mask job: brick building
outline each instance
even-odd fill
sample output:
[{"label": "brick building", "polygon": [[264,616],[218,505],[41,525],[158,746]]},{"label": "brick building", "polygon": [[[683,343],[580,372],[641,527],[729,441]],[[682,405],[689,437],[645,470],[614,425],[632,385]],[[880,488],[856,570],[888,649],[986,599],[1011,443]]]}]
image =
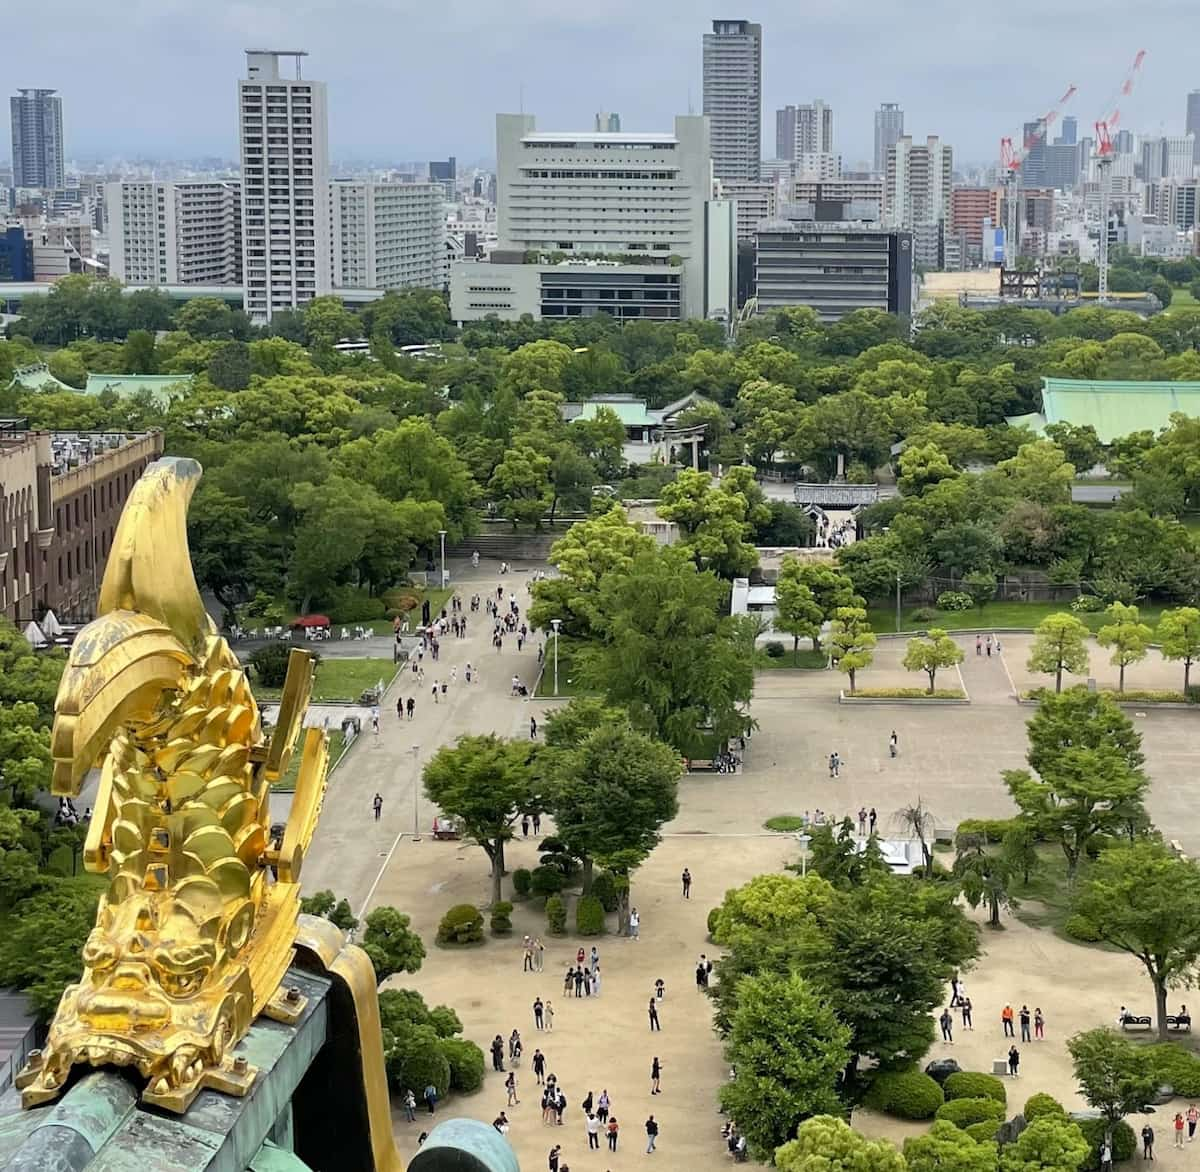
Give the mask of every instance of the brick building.
[{"label": "brick building", "polygon": [[29,431],[22,420],[0,420],[0,614],[22,626],[52,608],[62,621],[84,621],[93,617],[96,597],[115,528],[128,495],[144,468],[162,453],[162,437],[159,431],[139,434]]}]

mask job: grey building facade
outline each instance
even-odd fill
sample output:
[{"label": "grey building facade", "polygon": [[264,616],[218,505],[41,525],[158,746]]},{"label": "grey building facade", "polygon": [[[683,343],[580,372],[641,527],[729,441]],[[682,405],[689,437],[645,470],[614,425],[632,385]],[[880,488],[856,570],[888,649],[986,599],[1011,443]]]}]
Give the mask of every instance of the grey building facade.
[{"label": "grey building facade", "polygon": [[712,32],[703,37],[703,112],[710,120],[713,173],[716,178],[755,181],[760,178],[761,152],[762,64],[762,25],[742,20],[713,20]]},{"label": "grey building facade", "polygon": [[898,103],[883,103],[875,113],[874,120],[874,172],[881,174],[886,170],[888,151],[904,135],[904,113]]},{"label": "grey building facade", "polygon": [[53,89],[21,89],[10,101],[13,168],[13,185],[18,188],[61,188],[65,186],[65,158],[61,99]]}]

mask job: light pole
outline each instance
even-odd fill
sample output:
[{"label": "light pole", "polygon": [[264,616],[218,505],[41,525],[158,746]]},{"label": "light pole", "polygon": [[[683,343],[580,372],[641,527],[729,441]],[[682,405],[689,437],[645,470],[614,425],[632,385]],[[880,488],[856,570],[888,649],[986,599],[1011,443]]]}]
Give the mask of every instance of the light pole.
[{"label": "light pole", "polygon": [[422,841],[419,829],[419,818],[418,807],[420,780],[418,765],[420,747],[419,744],[412,744],[412,750],[414,769],[414,802],[413,809],[414,819],[413,842]]},{"label": "light pole", "polygon": [[803,832],[795,836],[801,852],[802,878],[806,877],[808,851],[811,840],[811,836]]},{"label": "light pole", "polygon": [[551,620],[554,634],[554,682],[553,693],[556,698],[559,693],[558,660],[558,650],[559,630],[561,621],[558,617]]},{"label": "light pole", "polygon": [[443,590],[446,584],[445,551],[445,539],[448,532],[444,529],[439,531],[441,554],[441,579],[440,585]]},{"label": "light pole", "polygon": [[901,575],[899,570],[896,575],[896,632],[899,633],[901,629]]}]

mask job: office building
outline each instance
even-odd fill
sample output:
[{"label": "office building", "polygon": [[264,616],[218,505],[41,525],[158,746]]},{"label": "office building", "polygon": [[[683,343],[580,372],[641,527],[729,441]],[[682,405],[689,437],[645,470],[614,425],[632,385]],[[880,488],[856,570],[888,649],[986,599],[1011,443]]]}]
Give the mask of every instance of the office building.
[{"label": "office building", "polygon": [[764,180],[754,182],[730,181],[720,182],[720,192],[723,198],[736,201],[737,240],[752,240],[759,224],[775,218],[777,206],[777,188],[775,183]]},{"label": "office building", "polygon": [[756,283],[759,313],[799,304],[813,308],[825,322],[834,321],[858,309],[871,308],[906,315],[912,310],[913,245],[910,233],[856,224],[826,224],[795,222],[766,225],[756,235]]},{"label": "office building", "polygon": [[1145,137],[1141,141],[1141,178],[1148,183],[1163,178],[1187,179],[1192,177],[1195,164],[1195,139],[1193,135]]},{"label": "office building", "polygon": [[621,121],[619,113],[607,112],[598,112],[595,116],[594,130],[615,133],[620,132],[621,128]]},{"label": "office building", "polygon": [[1000,221],[1000,190],[991,187],[954,186],[951,192],[950,228],[954,234],[964,234],[969,256],[971,249],[982,249],[985,221],[994,225]]},{"label": "office building", "polygon": [[1045,146],[1043,154],[1043,182],[1045,186],[1065,190],[1076,187],[1080,180],[1080,152],[1078,143],[1056,142]]},{"label": "office building", "polygon": [[1062,119],[1060,132],[1054,139],[1053,145],[1064,145],[1073,146],[1077,145],[1078,122],[1076,116],[1067,116]]},{"label": "office building", "polygon": [[1194,90],[1188,93],[1187,101],[1185,127],[1185,134],[1193,136],[1196,153],[1193,160],[1200,164],[1200,90]]},{"label": "office building", "polygon": [[713,20],[712,32],[703,37],[703,112],[710,120],[713,174],[718,178],[751,181],[760,178],[762,82],[762,30],[760,25],[743,20]]},{"label": "office building", "polygon": [[13,186],[17,188],[62,188],[65,184],[65,156],[61,99],[53,89],[21,89],[10,99],[13,169]]},{"label": "office building", "polygon": [[1180,230],[1194,229],[1197,225],[1198,195],[1200,191],[1200,180],[1195,179],[1183,180],[1164,179],[1150,182],[1145,187],[1144,207],[1147,214],[1153,216],[1160,225],[1170,225]]},{"label": "office building", "polygon": [[136,181],[107,183],[104,200],[109,223],[110,273],[125,284],[146,286],[167,285],[239,286],[242,282],[242,219],[241,184],[236,180],[201,180],[176,182]]},{"label": "office building", "polygon": [[[28,282],[34,279],[32,243],[21,224],[0,225],[0,282]],[[0,293],[0,301],[4,300]]]},{"label": "office building", "polygon": [[904,134],[904,113],[898,103],[883,103],[874,115],[874,171],[881,176],[886,171],[888,152]]},{"label": "office building", "polygon": [[833,154],[833,110],[819,99],[810,104],[797,106],[789,105],[776,111],[776,157],[782,159],[796,159],[809,154]]},{"label": "office building", "polygon": [[54,433],[28,430],[24,420],[0,420],[0,535],[0,615],[22,626],[50,608],[63,622],[94,618],[95,601],[116,526],[129,493],[146,465],[163,453],[161,432],[134,434]]},{"label": "office building", "polygon": [[911,231],[915,263],[928,268],[940,267],[942,260],[941,244],[942,234],[950,221],[953,163],[952,148],[935,136],[928,136],[924,144],[915,144],[911,136],[904,135],[888,150],[884,189],[884,220],[889,227]]},{"label": "office building", "polygon": [[336,180],[331,184],[333,282],[336,287],[369,289],[444,288],[447,277],[447,257],[443,205],[444,189],[440,183],[412,184],[392,182],[382,183],[360,180]]},{"label": "office building", "polygon": [[[325,84],[300,77],[300,63],[307,54],[303,51],[247,50],[247,78],[238,81],[239,130],[242,172],[243,269],[246,311],[256,322],[267,322],[277,310],[301,307],[314,297],[329,293],[332,286],[331,271],[327,109]],[[297,77],[285,79],[280,72],[281,57],[295,60]]]},{"label": "office building", "polygon": [[451,156],[446,160],[429,161],[428,169],[430,182],[441,185],[446,201],[452,202],[456,199],[457,189],[457,169],[455,156]]}]

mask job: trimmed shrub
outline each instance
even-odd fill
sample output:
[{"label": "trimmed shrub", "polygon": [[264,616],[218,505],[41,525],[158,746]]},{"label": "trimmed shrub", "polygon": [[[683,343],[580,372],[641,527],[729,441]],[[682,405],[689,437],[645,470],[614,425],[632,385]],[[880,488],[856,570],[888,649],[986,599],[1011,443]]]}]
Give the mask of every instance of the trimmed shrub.
[{"label": "trimmed shrub", "polygon": [[398,612],[402,614],[420,607],[421,593],[413,587],[398,587],[386,590],[379,596],[388,610]]},{"label": "trimmed shrub", "polygon": [[1070,604],[1071,611],[1078,613],[1097,613],[1105,610],[1105,603],[1103,599],[1094,595],[1079,595]]},{"label": "trimmed shrub", "polygon": [[1029,1097],[1026,1101],[1022,1113],[1029,1124],[1040,1118],[1051,1116],[1060,1116],[1065,1118],[1066,1110],[1055,1098],[1047,1093],[1039,1092]]},{"label": "trimmed shrub", "polygon": [[971,1098],[991,1098],[1003,1106],[1007,1103],[1006,1089],[1002,1080],[991,1074],[962,1071],[951,1075],[944,1081],[943,1088],[947,1101]]},{"label": "trimmed shrub", "polygon": [[513,906],[511,902],[502,900],[492,904],[490,911],[490,927],[492,934],[497,936],[510,935],[513,931],[511,917]]},{"label": "trimmed shrub", "polygon": [[444,1043],[429,1026],[416,1026],[392,1037],[385,1051],[385,1062],[389,1081],[394,1089],[412,1088],[418,1097],[425,1086],[431,1084],[436,1088],[439,1098],[445,1096],[450,1086],[450,1064],[443,1051]]},{"label": "trimmed shrub", "polygon": [[437,929],[436,938],[437,943],[445,945],[463,945],[481,942],[483,938],[483,917],[479,910],[472,905],[462,904],[451,907],[444,915]]},{"label": "trimmed shrub", "polygon": [[977,1123],[971,1124],[963,1129],[969,1136],[978,1142],[984,1143],[994,1141],[1003,1123],[1003,1119],[989,1119]]},{"label": "trimmed shrub", "polygon": [[792,833],[802,830],[806,824],[802,816],[794,815],[776,815],[764,821],[764,828],[772,831],[786,833]]},{"label": "trimmed shrub", "polygon": [[[460,1038],[449,1038],[442,1041],[441,1050],[448,1064],[450,1073],[450,1089],[463,1093],[471,1093],[480,1089],[484,1082],[485,1057],[480,1047],[473,1042]],[[414,1094],[419,1098],[424,1085],[414,1087]]]},{"label": "trimmed shrub", "polygon": [[514,894],[521,899],[528,898],[531,893],[531,884],[532,872],[526,868],[518,868],[513,871],[511,878]]},{"label": "trimmed shrub", "polygon": [[988,819],[975,818],[962,820],[957,826],[955,836],[957,841],[967,837],[986,837],[989,843],[1000,844],[1008,831],[1020,828],[1024,824],[1018,819]]},{"label": "trimmed shrub", "polygon": [[921,623],[926,623],[934,621],[938,618],[936,609],[927,607],[921,607],[914,610],[911,614],[911,618],[914,622]]},{"label": "trimmed shrub", "polygon": [[[1089,1146],[1089,1155],[1082,1167],[1082,1172],[1097,1172],[1099,1165],[1099,1153],[1107,1127],[1106,1120],[1101,1119],[1075,1119]],[[1113,1129],[1112,1138],[1112,1151],[1114,1163],[1118,1163],[1132,1159],[1137,1149],[1136,1137],[1132,1128],[1123,1121],[1119,1121]]]},{"label": "trimmed shrub", "polygon": [[334,625],[363,621],[370,621],[384,618],[388,607],[383,598],[373,597],[360,588],[345,585],[331,588],[316,600],[322,613],[326,613]]},{"label": "trimmed shrub", "polygon": [[546,902],[546,911],[549,934],[555,936],[566,936],[566,906],[561,896],[556,894],[549,897]]},{"label": "trimmed shrub", "polygon": [[543,864],[534,869],[531,873],[530,884],[530,891],[532,895],[539,897],[547,897],[555,895],[562,891],[565,885],[565,878],[561,870],[556,867]]},{"label": "trimmed shrub", "polygon": [[941,1086],[929,1075],[916,1071],[880,1073],[875,1079],[865,1099],[867,1105],[884,1113],[900,1118],[915,1120],[932,1119],[945,1100]]},{"label": "trimmed shrub", "polygon": [[1100,941],[1100,936],[1092,923],[1080,914],[1073,914],[1066,919],[1063,924],[1063,932],[1068,938],[1085,943],[1094,943]]},{"label": "trimmed shrub", "polygon": [[455,1011],[446,1005],[440,1005],[429,1011],[428,1022],[439,1036],[445,1040],[463,1032],[463,1026]]},{"label": "trimmed shrub", "polygon": [[1005,1106],[989,1096],[978,1098],[961,1098],[946,1102],[937,1109],[935,1118],[953,1123],[957,1127],[964,1129],[971,1125],[989,1120],[1002,1121],[1005,1115]]},{"label": "trimmed shrub", "polygon": [[605,930],[605,913],[601,902],[593,895],[588,895],[580,898],[576,903],[575,911],[576,917],[576,930],[580,936],[594,936],[603,934]]},{"label": "trimmed shrub", "polygon": [[963,612],[971,610],[975,605],[973,600],[969,594],[959,591],[944,591],[936,598],[936,606],[939,611],[946,612]]},{"label": "trimmed shrub", "polygon": [[781,659],[785,655],[786,650],[782,642],[776,641],[771,641],[765,644],[765,653],[769,658],[776,659]]},{"label": "trimmed shrub", "polygon": [[[899,687],[889,688],[858,688],[854,694],[854,698],[910,699],[917,700],[961,700],[967,697],[960,688],[936,689],[931,695],[925,688]],[[853,698],[847,695],[846,700]]]},{"label": "trimmed shrub", "polygon": [[1200,1098],[1200,1058],[1172,1043],[1161,1043],[1150,1047],[1156,1080],[1160,1083],[1170,1083],[1175,1089],[1178,1096],[1186,1098]]},{"label": "trimmed shrub", "polygon": [[265,687],[282,687],[285,679],[291,650],[291,645],[281,642],[271,642],[257,649],[249,657],[249,662],[258,683]]},{"label": "trimmed shrub", "polygon": [[596,872],[593,877],[592,893],[600,902],[606,913],[616,912],[618,905],[618,897],[615,880],[610,872],[602,870]]}]

